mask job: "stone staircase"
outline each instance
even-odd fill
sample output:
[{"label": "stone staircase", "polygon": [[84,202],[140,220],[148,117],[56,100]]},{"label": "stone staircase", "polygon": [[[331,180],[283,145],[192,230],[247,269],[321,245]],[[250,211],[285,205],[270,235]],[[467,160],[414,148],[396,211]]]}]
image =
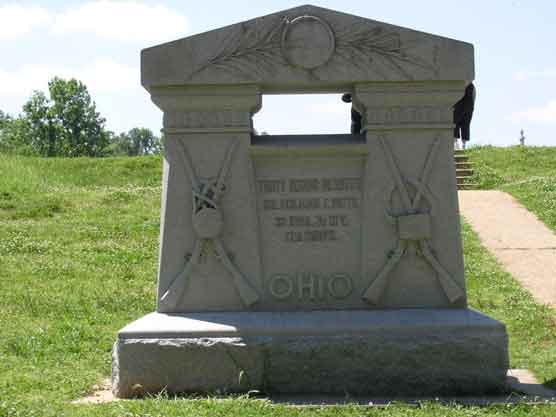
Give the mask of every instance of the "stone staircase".
[{"label": "stone staircase", "polygon": [[465,152],[465,150],[455,150],[454,153],[456,172],[458,190],[463,190],[470,189],[474,188],[474,184],[470,181],[470,177],[472,177],[473,173],[472,163],[470,162],[468,157]]}]

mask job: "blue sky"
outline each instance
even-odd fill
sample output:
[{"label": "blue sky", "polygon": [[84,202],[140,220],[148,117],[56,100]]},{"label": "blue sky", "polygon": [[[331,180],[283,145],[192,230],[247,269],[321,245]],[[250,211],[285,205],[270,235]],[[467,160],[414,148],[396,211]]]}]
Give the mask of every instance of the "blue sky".
[{"label": "blue sky", "polygon": [[[0,109],[15,115],[34,89],[46,90],[48,80],[56,75],[79,78],[86,83],[101,113],[107,120],[108,128],[117,132],[141,125],[158,132],[161,127],[161,115],[139,83],[139,51],[143,48],[303,4],[299,2],[275,0],[244,1],[133,0],[111,1],[10,1],[0,0]],[[556,24],[556,2],[549,0],[468,0],[462,1],[446,0],[334,1],[312,2],[311,4],[469,42],[475,45],[477,100],[471,138],[474,143],[500,145],[517,144],[520,130],[524,129],[528,144],[556,146]],[[263,109],[255,118],[255,128],[272,133],[344,133],[349,129],[349,108],[341,104],[337,96],[323,95],[302,96],[264,96]]]}]

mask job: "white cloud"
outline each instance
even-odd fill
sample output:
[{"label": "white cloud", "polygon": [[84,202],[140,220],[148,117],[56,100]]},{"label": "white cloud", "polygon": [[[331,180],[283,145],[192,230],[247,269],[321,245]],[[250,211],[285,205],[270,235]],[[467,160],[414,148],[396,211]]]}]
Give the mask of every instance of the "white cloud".
[{"label": "white cloud", "polygon": [[22,6],[15,4],[0,6],[0,40],[9,39],[14,39],[27,34],[33,30],[36,27],[46,23],[50,20],[50,15],[46,9],[36,6]]},{"label": "white cloud", "polygon": [[59,34],[78,33],[92,33],[102,38],[125,41],[133,41],[150,43],[167,41],[185,36],[188,25],[185,16],[169,9],[161,4],[151,5],[143,2],[131,0],[117,1],[100,0],[81,4],[77,7],[68,9],[56,15],[54,23],[54,31]]},{"label": "white cloud", "polygon": [[339,94],[338,96],[333,96],[332,100],[321,101],[316,104],[309,105],[307,109],[310,113],[323,114],[333,116],[342,116],[350,113],[351,106],[341,101]]},{"label": "white cloud", "polygon": [[523,111],[514,113],[514,118],[520,121],[539,122],[543,123],[547,123],[556,122],[556,98],[555,100],[551,100],[543,106],[530,108]]},{"label": "white cloud", "polygon": [[50,12],[45,8],[37,6],[24,6],[13,3],[8,5],[0,6],[0,40],[17,38],[27,34],[37,27],[47,27],[47,22],[53,32],[60,35],[64,35],[76,33],[90,33],[105,39],[125,41],[147,42],[154,43],[173,40],[185,36],[188,28],[188,23],[186,17],[180,13],[172,10],[162,4],[149,4],[145,2],[136,0],[99,0],[83,3],[74,8],[70,8],[56,12]]},{"label": "white cloud", "polygon": [[89,65],[78,67],[39,65],[26,66],[11,72],[0,69],[0,95],[7,95],[23,97],[27,98],[35,90],[47,90],[49,80],[56,76],[64,78],[75,78],[85,83],[91,92],[97,93],[108,92],[116,92],[140,87],[140,73],[138,68],[118,63],[109,58],[98,58]]},{"label": "white cloud", "polygon": [[552,79],[556,78],[556,69],[545,69],[543,70],[525,70],[516,72],[513,76],[514,80],[519,81],[527,81],[535,79]]},{"label": "white cloud", "polygon": [[76,78],[80,79],[93,90],[104,92],[108,92],[140,88],[140,68],[118,63],[109,58],[101,58],[96,60],[90,65],[77,71]]}]

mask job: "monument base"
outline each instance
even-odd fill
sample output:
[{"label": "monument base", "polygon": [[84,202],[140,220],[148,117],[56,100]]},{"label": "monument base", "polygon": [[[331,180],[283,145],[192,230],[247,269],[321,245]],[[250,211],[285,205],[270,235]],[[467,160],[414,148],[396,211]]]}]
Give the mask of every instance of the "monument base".
[{"label": "monument base", "polygon": [[401,396],[483,394],[504,391],[508,364],[508,343],[505,325],[471,309],[408,309],[404,310],[358,311],[200,313],[176,314],[151,313],[125,327],[119,332],[113,353],[113,390],[116,397],[124,398],[163,391],[171,393],[216,393],[258,391],[272,393],[363,394]]}]

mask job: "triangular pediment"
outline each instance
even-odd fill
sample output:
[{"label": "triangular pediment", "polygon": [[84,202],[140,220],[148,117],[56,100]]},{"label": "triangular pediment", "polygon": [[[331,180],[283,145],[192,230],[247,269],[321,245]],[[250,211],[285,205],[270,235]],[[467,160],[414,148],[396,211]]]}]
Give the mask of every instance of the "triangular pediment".
[{"label": "triangular pediment", "polygon": [[142,84],[148,89],[157,86],[182,85],[217,85],[256,84],[268,90],[339,87],[356,83],[382,81],[417,81],[474,80],[474,56],[471,44],[314,6],[304,5],[142,50]]}]

